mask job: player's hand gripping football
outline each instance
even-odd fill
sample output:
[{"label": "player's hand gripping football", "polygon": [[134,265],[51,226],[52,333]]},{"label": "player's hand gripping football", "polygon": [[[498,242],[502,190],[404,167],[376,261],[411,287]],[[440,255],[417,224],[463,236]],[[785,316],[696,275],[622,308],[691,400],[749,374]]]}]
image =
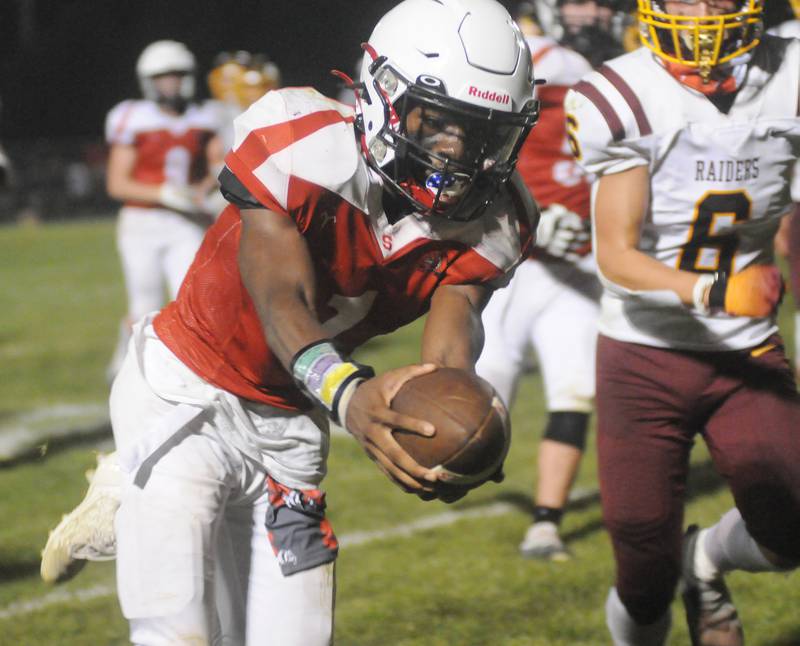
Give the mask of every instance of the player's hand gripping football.
[{"label": "player's hand gripping football", "polygon": [[711,309],[722,309],[729,314],[736,316],[745,316],[759,318],[770,316],[781,302],[784,291],[784,283],[779,269],[772,265],[752,265],[738,273],[728,276],[724,273],[717,274],[709,289],[707,303]]},{"label": "player's hand gripping football", "polygon": [[394,483],[406,492],[415,493],[426,498],[435,496],[433,487],[438,479],[436,473],[418,464],[397,442],[392,433],[393,429],[400,428],[430,437],[436,431],[431,423],[396,412],[390,408],[391,402],[404,383],[415,377],[431,372],[437,368],[432,364],[423,364],[394,369],[367,380],[357,388],[347,408],[346,428],[359,442],[367,454]]},{"label": "player's hand gripping football", "polygon": [[536,245],[546,251],[550,255],[573,262],[584,256],[591,250],[591,233],[590,222],[562,205],[558,204],[552,204],[541,212],[539,224],[537,228]]}]

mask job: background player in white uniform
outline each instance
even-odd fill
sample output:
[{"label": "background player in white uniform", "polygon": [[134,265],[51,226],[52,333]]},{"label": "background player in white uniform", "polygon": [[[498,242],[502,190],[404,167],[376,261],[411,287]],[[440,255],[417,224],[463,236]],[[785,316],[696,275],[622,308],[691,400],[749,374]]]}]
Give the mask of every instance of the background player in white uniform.
[{"label": "background player in white uniform", "polygon": [[[523,556],[564,561],[569,554],[558,532],[563,512],[583,454],[594,395],[594,360],[600,286],[596,277],[590,239],[588,179],[572,157],[564,123],[563,99],[567,89],[593,68],[581,54],[592,56],[596,61],[622,53],[621,34],[627,14],[590,1],[577,3],[544,0],[519,5],[515,17],[526,35],[537,76],[547,82],[536,89],[542,107],[539,123],[522,149],[517,169],[542,210],[534,256],[519,267],[509,286],[496,292],[482,315],[487,340],[476,370],[493,385],[507,404],[512,401],[529,349],[535,350],[544,381],[548,418],[539,450],[533,523],[519,546]],[[573,48],[562,46],[554,36]]]},{"label": "background player in white uniform", "polygon": [[[684,579],[683,597],[693,644],[735,646],[743,643],[742,627],[722,575],[729,570],[774,571],[800,563],[800,401],[773,317],[781,295],[781,277],[773,262],[773,238],[780,219],[791,207],[790,178],[800,147],[800,41],[761,36],[761,1],[638,1],[644,48],[613,60],[578,84],[567,96],[565,105],[578,156],[587,170],[599,176],[593,195],[593,227],[598,265],[604,285],[597,360],[598,457],[604,519],[614,547],[618,576],[606,603],[607,623],[617,646],[664,644],[670,623],[669,607],[680,575]],[[715,466],[730,486],[737,506],[707,531],[691,527],[682,542],[683,506],[691,446],[697,433],[702,433]]]},{"label": "background player in white uniform", "polygon": [[144,49],[137,62],[136,69],[144,99],[123,101],[111,110],[106,120],[106,138],[110,148],[107,176],[107,189],[110,196],[125,203],[119,213],[117,240],[128,297],[128,311],[121,325],[119,341],[108,370],[109,380],[117,373],[127,345],[131,325],[149,312],[159,309],[164,303],[165,288],[174,297],[211,220],[202,210],[202,198],[213,181],[209,171],[222,163],[220,149],[208,145],[219,128],[216,113],[212,105],[194,103],[195,87],[195,57],[183,44],[173,41],[156,41]]},{"label": "background player in white uniform", "polygon": [[[139,326],[111,393],[111,417],[125,480],[116,517],[118,593],[136,644],[240,643],[312,646],[331,642],[336,538],[325,514],[324,478],[329,440],[327,418],[343,422],[383,472],[404,490],[428,497],[442,494],[436,473],[418,466],[394,441],[393,427],[428,434],[434,430],[428,423],[395,413],[388,406],[403,381],[441,365],[472,369],[480,346],[480,312],[494,287],[505,282],[532,245],[537,213],[528,192],[513,174],[517,152],[537,116],[529,52],[506,10],[493,0],[406,0],[384,17],[366,44],[357,112],[306,87],[270,92],[236,120],[234,146],[220,180],[231,203],[209,230],[176,300]],[[354,348],[375,335],[389,332],[429,311],[420,353],[426,366],[408,366],[379,375],[347,358]]]}]

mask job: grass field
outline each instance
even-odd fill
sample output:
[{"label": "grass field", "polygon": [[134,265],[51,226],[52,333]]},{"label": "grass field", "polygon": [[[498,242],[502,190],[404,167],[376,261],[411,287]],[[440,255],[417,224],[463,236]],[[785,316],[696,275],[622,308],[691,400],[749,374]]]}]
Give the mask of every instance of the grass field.
[{"label": "grass field", "polygon": [[[563,529],[576,558],[563,564],[522,561],[516,547],[529,522],[537,438],[544,419],[539,377],[527,376],[513,414],[514,438],[503,484],[488,484],[453,506],[421,502],[391,486],[349,437],[334,437],[328,481],[330,517],[343,544],[338,564],[336,643],[341,646],[595,646],[608,643],[602,608],[614,568],[596,494],[594,451],[586,457],[576,489],[584,493],[566,517]],[[0,229],[0,425],[8,425],[24,413],[46,406],[102,402],[106,396],[103,369],[112,349],[124,301],[111,221]],[[126,643],[127,629],[113,592],[113,564],[90,564],[75,580],[54,589],[38,579],[39,555],[49,527],[80,499],[86,486],[82,472],[93,464],[93,441],[55,447],[39,456],[0,469],[0,646],[91,646]],[[742,615],[750,646],[800,645],[800,587],[797,575],[734,575],[728,579]],[[702,445],[695,452],[686,522],[712,523],[732,504],[729,495],[708,464]],[[381,369],[417,361],[418,325],[366,346],[359,357]],[[675,604],[670,645],[689,644],[679,602]]]}]

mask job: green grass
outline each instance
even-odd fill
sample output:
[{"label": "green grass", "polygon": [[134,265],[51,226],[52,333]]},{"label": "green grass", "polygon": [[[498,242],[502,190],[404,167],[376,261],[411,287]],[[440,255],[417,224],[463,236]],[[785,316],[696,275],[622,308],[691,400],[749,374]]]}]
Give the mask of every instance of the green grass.
[{"label": "green grass", "polygon": [[[453,524],[343,549],[339,558],[336,639],[339,646],[594,646],[608,643],[603,614],[604,599],[613,577],[613,562],[597,499],[590,499],[567,514],[563,528],[576,558],[560,564],[525,561],[517,557],[517,545],[528,524],[537,439],[544,421],[540,377],[526,376],[513,416],[514,438],[503,484],[487,484],[453,506],[421,502],[391,486],[350,438],[334,437],[327,487],[331,518],[338,534],[384,529],[448,510],[476,509],[499,500],[511,504],[512,512],[486,518],[466,518]],[[104,221],[0,230],[0,418],[54,403],[101,402],[108,394],[102,373],[115,341],[117,323],[125,305],[114,245],[112,222]],[[49,528],[80,499],[85,488],[82,472],[94,463],[90,444],[56,449],[41,457],[0,470],[0,638],[0,646],[126,644],[127,629],[114,595],[60,602],[18,617],[2,618],[2,610],[11,604],[39,599],[55,590],[77,591],[114,583],[113,564],[91,564],[74,580],[54,590],[38,579],[38,555]],[[733,574],[729,579],[744,621],[750,646],[786,646],[800,644],[798,576]],[[719,479],[710,471],[704,446],[697,446],[686,521],[710,524],[728,508],[732,500]],[[419,324],[365,347],[359,357],[381,369],[417,361]],[[590,491],[597,484],[592,450],[583,464],[577,487]],[[680,603],[675,604],[671,646],[688,644]]]}]

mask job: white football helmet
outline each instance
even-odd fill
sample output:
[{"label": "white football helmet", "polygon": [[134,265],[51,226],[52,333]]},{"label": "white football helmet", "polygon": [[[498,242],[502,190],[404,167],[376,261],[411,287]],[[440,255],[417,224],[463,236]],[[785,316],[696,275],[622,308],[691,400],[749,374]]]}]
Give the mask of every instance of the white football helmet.
[{"label": "white football helmet", "polygon": [[196,67],[195,57],[184,44],[169,40],[162,40],[151,43],[143,50],[137,61],[136,70],[142,92],[146,99],[158,102],[164,102],[165,98],[158,93],[153,82],[153,77],[169,73],[179,73],[182,77],[179,94],[184,103],[191,101],[195,93],[195,82],[194,75]]},{"label": "white football helmet", "polygon": [[[533,97],[533,73],[529,49],[520,31],[503,6],[494,0],[404,0],[381,19],[366,44],[357,94],[357,124],[362,134],[362,148],[370,166],[381,175],[389,189],[406,198],[417,211],[462,220],[478,217],[512,174],[520,146],[538,117],[538,103]],[[442,154],[435,144],[437,137],[458,137],[460,153],[454,155]],[[410,113],[421,127],[410,128]]]}]

